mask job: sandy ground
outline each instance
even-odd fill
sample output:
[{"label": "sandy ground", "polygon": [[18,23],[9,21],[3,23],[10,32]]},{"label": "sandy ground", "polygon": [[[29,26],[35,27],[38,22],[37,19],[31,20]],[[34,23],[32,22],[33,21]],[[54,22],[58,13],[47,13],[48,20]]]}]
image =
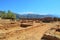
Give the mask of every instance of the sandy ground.
[{"label": "sandy ground", "polygon": [[[11,26],[9,23],[8,25],[10,25],[8,28],[7,26],[8,30],[7,30],[3,27],[2,29],[0,28],[0,40],[41,40],[42,36],[46,33],[45,32],[52,28],[57,27],[55,26],[59,24],[60,26],[60,23],[59,22],[55,22],[53,23],[35,23],[31,26],[30,26],[27,28],[23,28],[19,26],[16,26],[16,25],[13,27],[14,26],[10,27]],[[6,26],[4,24],[0,24],[0,27],[2,27],[3,25]]]}]

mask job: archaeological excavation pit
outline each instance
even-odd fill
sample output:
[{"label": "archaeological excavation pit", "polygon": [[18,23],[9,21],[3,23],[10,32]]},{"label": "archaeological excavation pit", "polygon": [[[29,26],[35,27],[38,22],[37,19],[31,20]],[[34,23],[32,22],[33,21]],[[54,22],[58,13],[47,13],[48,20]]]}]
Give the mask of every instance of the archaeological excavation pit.
[{"label": "archaeological excavation pit", "polygon": [[52,36],[48,35],[44,35],[41,39],[42,40],[60,40],[59,38]]},{"label": "archaeological excavation pit", "polygon": [[20,26],[24,28],[31,26],[32,26],[32,24],[26,23],[21,23]]}]

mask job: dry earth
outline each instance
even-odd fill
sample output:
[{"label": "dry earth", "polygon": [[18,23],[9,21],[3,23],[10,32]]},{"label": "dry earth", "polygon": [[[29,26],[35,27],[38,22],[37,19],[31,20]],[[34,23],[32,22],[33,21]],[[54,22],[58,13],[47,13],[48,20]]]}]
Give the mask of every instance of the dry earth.
[{"label": "dry earth", "polygon": [[[10,24],[10,22],[8,23],[2,23],[2,22],[1,20],[0,27],[0,40],[41,40],[41,39],[46,32],[47,31],[52,28],[57,27],[55,26],[59,24],[60,26],[60,22],[48,23],[33,23],[33,25],[26,28],[19,27],[21,26],[19,24],[21,23],[17,22],[16,24]],[[7,25],[9,26],[6,26]]]}]

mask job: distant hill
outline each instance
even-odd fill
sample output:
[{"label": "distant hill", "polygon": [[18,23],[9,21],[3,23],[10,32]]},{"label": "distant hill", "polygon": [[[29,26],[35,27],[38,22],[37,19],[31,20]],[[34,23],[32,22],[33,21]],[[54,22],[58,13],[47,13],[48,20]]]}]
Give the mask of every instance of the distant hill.
[{"label": "distant hill", "polygon": [[[44,15],[32,14],[26,14],[20,15],[22,14],[13,13],[15,14],[17,19],[22,18],[39,18],[50,17],[57,17],[53,15],[48,14],[50,15]],[[0,17],[1,15],[1,14],[5,11],[0,11]]]},{"label": "distant hill", "polygon": [[[50,17],[54,17],[58,18],[58,16],[47,14],[49,15],[44,15],[32,14],[21,14],[23,15],[15,13],[13,14],[15,14],[17,19],[22,18],[39,18]],[[0,16],[1,18],[1,14],[5,12],[6,13],[5,11],[0,11]],[[59,18],[60,18],[60,17],[59,16]]]},{"label": "distant hill", "polygon": [[16,14],[16,17],[19,18],[39,18],[50,17],[56,17],[52,15],[44,15],[32,14],[27,14],[19,15],[21,14]]}]

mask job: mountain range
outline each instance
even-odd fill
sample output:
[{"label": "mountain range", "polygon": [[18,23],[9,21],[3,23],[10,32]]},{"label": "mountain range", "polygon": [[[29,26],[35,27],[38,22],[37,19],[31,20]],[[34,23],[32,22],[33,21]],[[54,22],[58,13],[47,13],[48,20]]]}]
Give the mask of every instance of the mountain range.
[{"label": "mountain range", "polygon": [[32,14],[27,14],[19,15],[21,14],[16,14],[16,17],[19,18],[39,18],[50,17],[57,17],[53,15],[44,15]]},{"label": "mountain range", "polygon": [[[13,13],[15,14],[17,19],[22,18],[39,18],[50,17],[55,17],[60,18],[60,17],[56,16],[58,15],[54,16],[56,15],[50,15],[52,14],[45,15],[33,14],[34,13],[30,14],[21,14]],[[0,17],[3,12],[4,14],[4,11],[0,11]]]}]

